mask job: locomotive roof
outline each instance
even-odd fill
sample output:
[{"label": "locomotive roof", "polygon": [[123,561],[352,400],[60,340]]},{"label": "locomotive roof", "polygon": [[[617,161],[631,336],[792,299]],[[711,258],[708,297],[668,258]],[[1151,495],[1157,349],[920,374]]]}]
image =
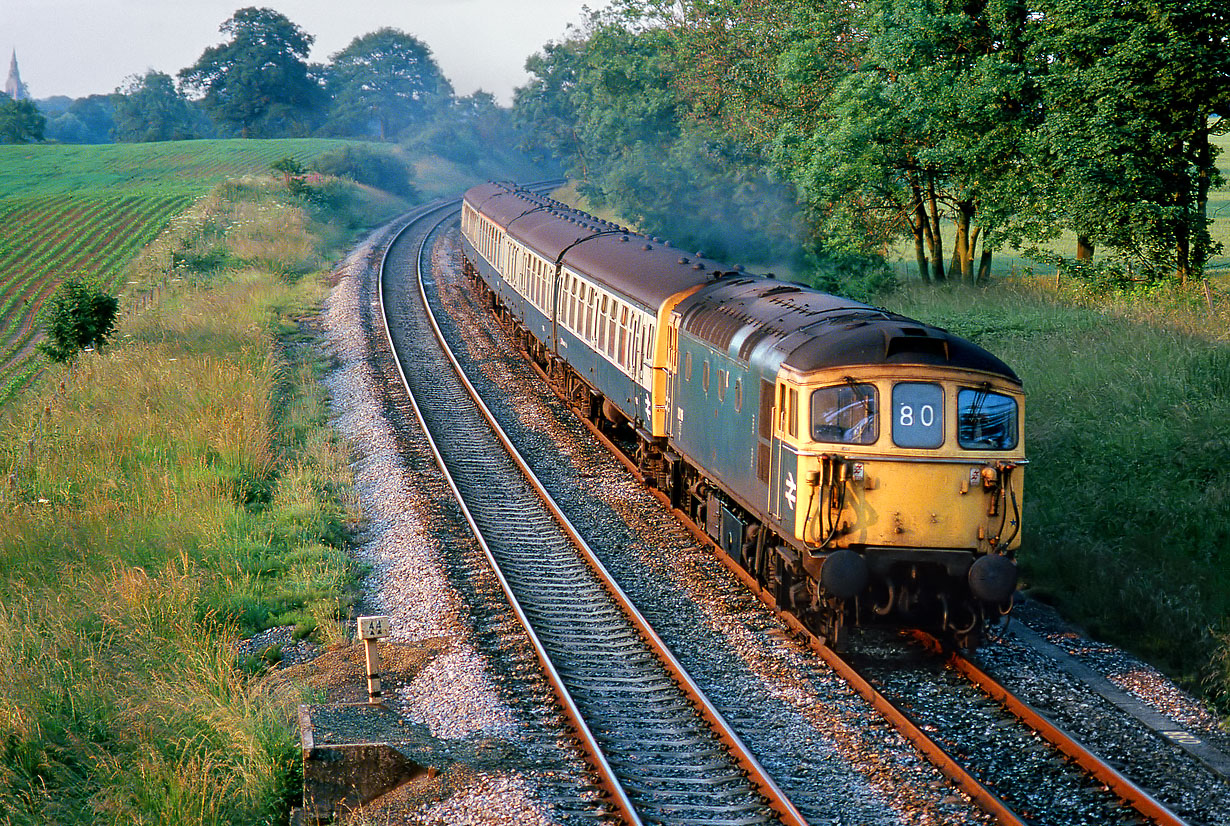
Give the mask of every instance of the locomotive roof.
[{"label": "locomotive roof", "polygon": [[779,363],[804,373],[833,367],[882,364],[919,365],[968,369],[997,374],[1019,385],[1021,380],[1004,362],[977,345],[940,328],[858,302],[827,294],[799,284],[756,276],[725,277],[684,299],[676,309],[682,314],[681,327],[737,359],[776,368]]},{"label": "locomotive roof", "polygon": [[741,273],[704,257],[683,255],[668,244],[594,217],[552,199],[505,184],[491,183],[470,188],[465,199],[522,243],[554,262],[562,256],[565,263],[654,310],[672,295],[696,286],[703,287],[678,304],[683,329],[734,358],[774,370],[781,364],[804,373],[832,367],[883,364],[905,364],[970,369],[999,375],[1018,385],[1021,380],[1004,362],[979,346],[941,329],[903,316],[791,282]]},{"label": "locomotive roof", "polygon": [[649,308],[656,309],[669,297],[681,291],[709,282],[719,264],[703,257],[683,254],[669,244],[602,220],[544,196],[498,183],[490,183],[472,188],[466,194],[466,201],[503,227],[514,238],[550,260],[558,260],[562,253],[564,263]]}]

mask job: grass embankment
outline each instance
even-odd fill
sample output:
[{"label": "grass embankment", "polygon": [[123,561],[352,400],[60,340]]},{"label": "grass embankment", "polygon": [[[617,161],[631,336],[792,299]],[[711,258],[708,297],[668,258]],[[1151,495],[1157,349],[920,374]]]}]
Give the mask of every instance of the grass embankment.
[{"label": "grass embankment", "polygon": [[323,272],[336,254],[337,236],[271,180],[222,187],[170,241],[203,270],[121,325],[119,343],[102,353],[84,355],[74,371],[54,374],[41,396],[29,392],[9,406],[0,435],[0,510],[0,824],[283,823],[299,767],[291,712],[299,698],[261,682],[261,663],[239,661],[233,643],[263,628],[286,625],[327,640],[346,611],[356,572],[342,549],[354,505],[347,504],[348,458],[328,427],[327,397],[318,379],[327,365],[320,351],[303,343],[299,323],[314,314],[325,292]]},{"label": "grass embankment", "polygon": [[985,289],[912,287],[887,301],[893,309],[940,325],[983,344],[1013,366],[1026,384],[1026,454],[1022,571],[1031,594],[1054,603],[1093,632],[1139,653],[1230,712],[1230,473],[1230,342],[1230,306],[1205,307],[1203,296],[1156,296],[1125,303],[1077,294],[1056,295],[1050,285],[1018,284]]}]

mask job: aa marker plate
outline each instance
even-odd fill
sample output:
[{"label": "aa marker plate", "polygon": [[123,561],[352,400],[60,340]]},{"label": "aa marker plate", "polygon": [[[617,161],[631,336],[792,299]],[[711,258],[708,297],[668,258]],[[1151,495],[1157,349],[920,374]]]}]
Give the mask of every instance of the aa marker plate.
[{"label": "aa marker plate", "polygon": [[388,637],[391,633],[391,625],[389,616],[364,616],[358,618],[358,635],[360,639],[376,639]]}]

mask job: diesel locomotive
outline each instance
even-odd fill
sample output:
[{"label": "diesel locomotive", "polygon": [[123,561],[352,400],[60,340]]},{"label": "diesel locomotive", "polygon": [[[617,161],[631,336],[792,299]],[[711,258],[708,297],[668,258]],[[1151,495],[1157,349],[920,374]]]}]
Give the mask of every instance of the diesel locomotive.
[{"label": "diesel locomotive", "polygon": [[491,183],[472,188],[464,196],[461,224],[464,269],[558,391],[583,415],[623,434],[645,479],[707,532],[721,550],[760,582],[777,606],[792,613],[832,645],[843,645],[850,626],[875,620],[936,631],[964,646],[975,646],[985,625],[1009,612],[1016,583],[1024,464],[1022,383],[1006,364],[979,346],[931,325],[791,282],[733,269],[509,184]]}]

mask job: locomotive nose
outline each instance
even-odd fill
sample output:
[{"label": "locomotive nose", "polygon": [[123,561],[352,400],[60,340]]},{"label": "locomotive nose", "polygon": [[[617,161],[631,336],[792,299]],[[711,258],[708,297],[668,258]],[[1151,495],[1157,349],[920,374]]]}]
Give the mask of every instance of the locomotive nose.
[{"label": "locomotive nose", "polygon": [[968,580],[971,591],[978,599],[985,602],[1001,604],[1007,602],[1016,587],[1018,575],[1016,563],[1004,556],[993,553],[978,558],[971,566],[968,573]]}]

